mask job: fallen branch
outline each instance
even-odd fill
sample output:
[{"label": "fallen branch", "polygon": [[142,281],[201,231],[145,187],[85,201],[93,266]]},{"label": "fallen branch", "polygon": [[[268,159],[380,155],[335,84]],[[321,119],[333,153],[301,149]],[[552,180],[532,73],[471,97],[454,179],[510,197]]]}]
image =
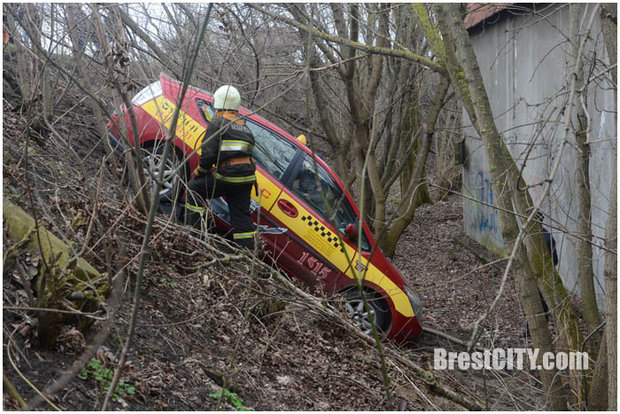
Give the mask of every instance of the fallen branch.
[{"label": "fallen branch", "polygon": [[[457,344],[462,346],[467,349],[469,345],[468,343],[442,331],[436,330],[432,328],[423,327],[423,331],[445,339],[449,341]],[[487,349],[475,346],[471,349],[482,352],[487,351]]]},{"label": "fallen branch", "polygon": [[[375,340],[371,337],[365,334],[348,319],[342,316],[330,306],[319,299],[305,292],[297,287],[287,278],[280,273],[271,269],[274,276],[291,292],[296,296],[301,299],[314,310],[318,311],[325,319],[336,322],[350,334],[361,341],[366,345],[374,349],[376,348]],[[471,401],[465,397],[459,395],[438,382],[433,373],[424,369],[409,359],[404,356],[396,350],[386,347],[384,349],[386,356],[390,358],[393,364],[395,360],[400,364],[405,366],[417,374],[424,381],[431,391],[452,401],[469,410],[479,411],[483,411],[483,406],[476,402]]]},{"label": "fallen branch", "polygon": [[3,373],[3,381],[4,389],[9,395],[11,397],[15,399],[21,407],[22,409],[27,410],[27,406],[25,402],[19,393],[16,388],[6,375],[6,373]]}]

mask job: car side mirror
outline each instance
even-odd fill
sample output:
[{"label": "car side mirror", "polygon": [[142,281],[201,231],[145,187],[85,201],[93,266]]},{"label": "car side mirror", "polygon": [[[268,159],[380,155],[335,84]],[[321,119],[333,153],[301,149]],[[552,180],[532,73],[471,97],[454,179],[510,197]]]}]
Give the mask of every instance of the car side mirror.
[{"label": "car side mirror", "polygon": [[350,239],[348,240],[354,241],[357,239],[358,235],[358,230],[356,225],[352,223],[349,223],[345,228],[345,232],[344,230],[345,235]]}]

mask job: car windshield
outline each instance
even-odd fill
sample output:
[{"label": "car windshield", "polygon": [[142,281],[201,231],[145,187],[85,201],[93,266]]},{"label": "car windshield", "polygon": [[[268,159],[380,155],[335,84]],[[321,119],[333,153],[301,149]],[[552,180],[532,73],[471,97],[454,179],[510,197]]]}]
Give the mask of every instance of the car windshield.
[{"label": "car windshield", "polygon": [[[292,183],[292,189],[297,195],[308,203],[312,208],[323,216],[343,234],[348,225],[358,226],[358,217],[348,200],[344,192],[332,177],[322,166],[315,164],[310,156],[305,155],[301,165]],[[368,251],[370,247],[368,240],[362,231],[362,249]],[[356,237],[352,242],[357,243]]]}]

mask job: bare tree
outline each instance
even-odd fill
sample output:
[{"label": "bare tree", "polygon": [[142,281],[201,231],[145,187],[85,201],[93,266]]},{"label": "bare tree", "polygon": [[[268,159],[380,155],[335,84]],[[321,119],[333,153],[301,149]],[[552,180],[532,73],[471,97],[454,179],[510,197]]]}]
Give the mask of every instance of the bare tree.
[{"label": "bare tree", "polygon": [[[520,297],[526,314],[534,345],[542,351],[551,352],[554,348],[551,335],[546,325],[537,287],[536,278],[553,272],[549,254],[544,247],[539,224],[530,222],[535,212],[529,212],[527,207],[534,207],[528,194],[523,192],[524,184],[518,169],[496,127],[476,57],[467,32],[464,27],[462,11],[458,5],[437,5],[436,12],[440,28],[443,35],[449,70],[454,82],[458,84],[461,98],[476,129],[484,142],[496,190],[502,236],[511,252],[509,262],[512,266]],[[543,385],[547,394],[549,409],[566,409],[567,403],[564,390],[555,370],[542,372]],[[533,247],[544,255],[540,258],[544,269],[533,268],[523,236],[525,231],[529,236],[538,233],[536,243]],[[523,214],[530,217],[522,224],[520,232],[515,213],[511,214],[514,205]],[[570,342],[566,343],[569,349],[577,349],[579,342],[569,337]],[[556,290],[550,285],[547,292],[552,292]],[[566,326],[564,331],[573,331]],[[554,284],[562,283],[555,279]]]},{"label": "bare tree", "polygon": [[[542,235],[540,224],[533,220],[542,200],[549,195],[550,184],[556,176],[558,164],[573,132],[581,143],[582,157],[579,172],[583,198],[580,213],[585,223],[579,236],[587,246],[583,245],[582,272],[581,277],[584,300],[590,308],[590,317],[585,317],[592,333],[601,327],[593,291],[591,266],[592,254],[590,247],[592,240],[589,218],[589,187],[587,145],[588,115],[584,97],[585,85],[579,81],[586,62],[585,47],[595,17],[596,7],[582,15],[580,37],[574,42],[572,75],[567,85],[568,97],[565,103],[563,136],[549,177],[543,185],[542,196],[534,203],[519,169],[497,129],[471,42],[463,24],[464,11],[456,5],[435,7],[444,46],[447,71],[458,88],[461,100],[474,127],[482,139],[491,170],[500,220],[501,234],[511,258],[502,281],[501,293],[509,268],[513,272],[535,346],[549,350],[580,350],[583,342],[578,325],[578,318],[569,300],[569,295],[552,263]],[[590,395],[592,407],[604,407],[605,401],[600,395],[607,388],[599,382],[605,376],[605,351],[603,346],[598,353],[594,378],[589,378],[582,383],[578,372],[570,372],[566,382],[576,400],[572,403],[582,408]],[[566,408],[569,396],[551,371],[542,374],[544,387],[547,393],[549,407]],[[552,337],[541,314],[541,305],[536,286],[537,284],[554,315],[557,326],[557,340]],[[575,118],[582,121],[581,128],[573,128]]]},{"label": "bare tree", "polygon": [[[605,297],[607,368],[608,375],[607,382],[607,409],[611,411],[617,410],[617,288],[617,167],[616,160],[614,160],[614,171],[610,193],[610,205],[605,233],[605,244],[608,249],[605,255]],[[610,63],[610,70],[615,99],[617,103],[617,6],[613,4],[601,4],[601,18],[603,35],[607,53]],[[615,119],[617,126],[617,108],[616,106]]]},{"label": "bare tree", "polygon": [[[408,6],[368,5],[296,5],[286,8],[292,19],[271,9],[255,7],[267,15],[298,28],[300,41],[305,43],[305,53],[311,65],[310,76],[312,95],[321,128],[332,151],[337,171],[350,182],[365,180],[368,191],[363,202],[369,208],[366,216],[384,252],[393,257],[398,239],[414,217],[416,207],[429,200],[425,179],[425,166],[439,114],[446,97],[449,84],[436,78],[424,78],[420,64],[444,72],[432,59],[423,58],[417,54],[411,54],[411,61],[402,61],[403,43],[410,47],[420,37],[413,12]],[[396,38],[390,32],[392,14],[396,16]],[[362,165],[368,157],[367,175],[361,177]],[[424,94],[421,85],[428,85],[435,93]],[[396,207],[391,207],[387,200],[396,197]],[[373,51],[372,55],[363,54],[359,51]],[[395,183],[401,184],[398,190],[392,188]],[[371,25],[360,23],[367,20]],[[310,37],[311,43],[305,42]]]},{"label": "bare tree", "polygon": [[[601,322],[594,289],[594,273],[592,265],[592,244],[593,240],[591,218],[590,169],[590,149],[589,145],[590,125],[587,104],[587,86],[584,80],[584,70],[582,66],[576,73],[575,94],[577,122],[575,128],[575,137],[577,145],[579,164],[576,176],[577,180],[579,209],[578,230],[580,238],[578,244],[579,282],[584,303],[584,312],[586,324],[589,332],[593,332]],[[579,63],[575,60],[579,57],[579,49],[582,34],[579,33],[580,26],[579,22],[584,15],[585,10],[583,5],[573,4],[571,8],[571,41],[573,58],[576,66]]]}]

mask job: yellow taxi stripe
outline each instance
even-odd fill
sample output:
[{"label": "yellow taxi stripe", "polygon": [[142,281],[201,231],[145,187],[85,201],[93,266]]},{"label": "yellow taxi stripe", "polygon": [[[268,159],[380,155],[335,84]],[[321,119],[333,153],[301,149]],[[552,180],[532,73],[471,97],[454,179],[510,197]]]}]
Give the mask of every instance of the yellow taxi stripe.
[{"label": "yellow taxi stripe", "polygon": [[[206,130],[203,126],[182,110],[179,110],[179,115],[175,132],[176,136],[180,138],[188,145],[194,149],[198,148],[205,134]],[[168,130],[171,126],[172,118],[176,105],[161,94],[156,98],[147,102],[141,106],[143,110],[156,119]],[[201,150],[196,151],[200,154]]]},{"label": "yellow taxi stripe", "polygon": [[[328,260],[340,271],[344,273],[351,279],[355,279],[358,273],[357,266],[362,266],[362,277],[367,281],[379,286],[392,300],[397,311],[408,318],[414,316],[413,309],[405,292],[375,266],[362,256],[360,261],[356,251],[337,235],[292,197],[283,191],[279,197],[294,205],[298,212],[297,217],[291,217],[283,212],[277,205],[272,207],[270,212],[287,227],[301,238],[317,252]],[[351,259],[351,267],[347,258]]]}]

